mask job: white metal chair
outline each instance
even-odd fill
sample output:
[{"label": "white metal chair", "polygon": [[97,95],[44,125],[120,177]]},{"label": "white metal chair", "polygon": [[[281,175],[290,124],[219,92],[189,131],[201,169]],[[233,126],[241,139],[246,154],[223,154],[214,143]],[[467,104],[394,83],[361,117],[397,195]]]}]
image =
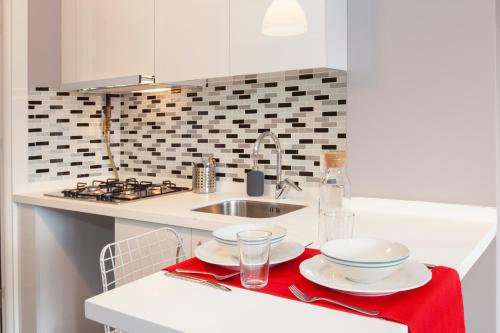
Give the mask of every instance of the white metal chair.
[{"label": "white metal chair", "polygon": [[[103,291],[105,292],[125,284],[159,271],[164,267],[169,266],[185,259],[185,254],[181,239],[175,230],[165,227],[133,237],[112,243],[105,246],[102,250],[100,256],[100,265],[103,287]],[[118,333],[123,331],[105,326],[105,333]]]}]

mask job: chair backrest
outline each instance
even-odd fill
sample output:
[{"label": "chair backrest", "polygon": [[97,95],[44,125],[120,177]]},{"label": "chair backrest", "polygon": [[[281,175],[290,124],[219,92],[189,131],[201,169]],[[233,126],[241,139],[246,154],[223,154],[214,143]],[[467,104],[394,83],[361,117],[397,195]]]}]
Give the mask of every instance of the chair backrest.
[{"label": "chair backrest", "polygon": [[163,268],[185,259],[184,251],[181,239],[175,230],[166,227],[106,245],[101,252],[100,257],[100,265],[104,292],[159,271]]},{"label": "chair backrest", "polygon": [[[100,265],[103,287],[103,291],[105,292],[125,284],[159,271],[163,268],[169,266],[185,259],[184,251],[181,239],[175,230],[165,227],[133,237],[112,243],[105,246],[102,250],[100,256]],[[105,332],[122,332],[105,325]]]}]

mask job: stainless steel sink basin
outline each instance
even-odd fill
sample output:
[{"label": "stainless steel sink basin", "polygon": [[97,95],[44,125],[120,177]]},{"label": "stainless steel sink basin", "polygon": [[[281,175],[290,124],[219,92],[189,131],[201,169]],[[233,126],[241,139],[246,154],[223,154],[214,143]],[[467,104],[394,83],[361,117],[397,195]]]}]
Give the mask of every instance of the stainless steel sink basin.
[{"label": "stainless steel sink basin", "polygon": [[301,205],[290,204],[270,202],[253,201],[247,200],[230,200],[192,210],[195,211],[216,214],[254,218],[270,218],[286,214],[306,207]]}]

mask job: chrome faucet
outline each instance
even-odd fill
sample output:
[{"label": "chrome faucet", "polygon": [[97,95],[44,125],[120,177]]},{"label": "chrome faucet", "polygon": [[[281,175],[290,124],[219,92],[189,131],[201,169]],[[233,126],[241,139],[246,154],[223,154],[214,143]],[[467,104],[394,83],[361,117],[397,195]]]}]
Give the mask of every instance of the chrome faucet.
[{"label": "chrome faucet", "polygon": [[300,187],[288,178],[282,179],[282,151],[279,139],[275,134],[269,131],[267,131],[260,134],[256,140],[253,149],[252,158],[256,164],[257,155],[259,151],[261,142],[265,137],[269,137],[273,140],[276,147],[276,153],[277,157],[276,162],[276,173],[275,196],[276,199],[285,199],[290,189],[293,188],[298,191],[303,191]]}]

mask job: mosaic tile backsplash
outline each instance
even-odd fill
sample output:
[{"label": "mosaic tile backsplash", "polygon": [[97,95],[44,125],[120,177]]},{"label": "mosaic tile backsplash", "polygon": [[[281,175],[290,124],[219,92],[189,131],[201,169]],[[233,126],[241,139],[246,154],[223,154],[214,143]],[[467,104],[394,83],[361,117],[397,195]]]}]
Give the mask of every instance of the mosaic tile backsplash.
[{"label": "mosaic tile backsplash", "polygon": [[[109,171],[110,166],[101,133],[101,114],[104,104],[104,96],[88,94],[63,92],[42,88],[31,90],[28,102],[29,162],[29,178],[30,182],[53,180],[67,178],[98,177],[111,175]],[[112,128],[113,134],[111,147],[114,156],[119,156],[120,147],[119,140],[119,114],[113,115]],[[113,107],[120,111],[120,99],[113,100]]]},{"label": "mosaic tile backsplash", "polygon": [[[211,79],[202,87],[151,93],[133,93],[114,98],[113,123],[114,156],[123,176],[155,176],[165,178],[191,178],[191,161],[201,161],[201,157],[214,156],[218,162],[217,172],[219,179],[240,182],[244,181],[246,172],[252,167],[251,151],[256,138],[261,132],[269,130],[278,135],[283,151],[283,174],[302,184],[317,181],[321,172],[320,161],[323,151],[345,150],[346,140],[346,72],[326,69],[315,69]],[[102,96],[50,91],[33,91],[30,101],[30,180],[48,180],[60,177],[95,176],[109,175],[109,167],[100,133],[100,119],[103,102]],[[257,162],[260,169],[264,170],[268,182],[275,178],[275,150],[271,141],[264,139]],[[83,154],[95,153],[91,157]]]}]

